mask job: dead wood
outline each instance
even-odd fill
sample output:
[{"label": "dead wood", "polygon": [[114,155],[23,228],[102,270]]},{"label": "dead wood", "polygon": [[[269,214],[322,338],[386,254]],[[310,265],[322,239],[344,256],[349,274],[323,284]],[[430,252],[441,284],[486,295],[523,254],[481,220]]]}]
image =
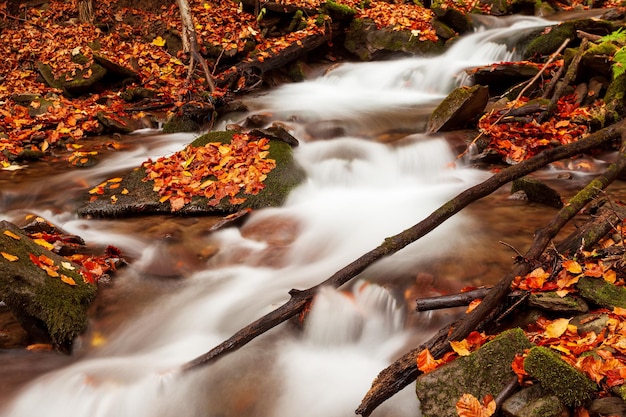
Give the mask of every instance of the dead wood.
[{"label": "dead wood", "polygon": [[[289,293],[291,297],[285,304],[241,329],[228,339],[204,354],[182,365],[180,370],[185,372],[213,362],[222,355],[232,352],[244,346],[253,339],[279,324],[299,314],[312,300],[319,288],[326,286],[337,288],[349,281],[376,261],[393,254],[424,236],[473,202],[490,194],[509,182],[543,167],[549,163],[576,155],[616,139],[624,129],[624,122],[620,122],[592,134],[586,138],[570,144],[544,151],[533,157],[516,165],[504,169],[483,182],[464,191],[440,207],[423,220],[410,228],[392,237],[385,239],[384,243],[349,264],[321,283],[304,291],[292,289]],[[369,400],[358,409],[367,415],[379,404],[397,391],[391,390],[376,399]],[[497,294],[506,293],[501,288]],[[411,363],[415,368],[415,359]],[[403,381],[404,386],[408,383]]]},{"label": "dead wood", "polygon": [[381,372],[373,382],[372,386],[355,413],[368,417],[375,408],[417,378],[419,371],[416,363],[419,352],[427,347],[435,358],[441,358],[450,348],[450,341],[460,340],[464,338],[481,324],[486,327],[483,322],[497,306],[501,304],[503,299],[510,291],[511,284],[516,277],[528,274],[551,241],[566,223],[571,219],[586,205],[595,198],[613,181],[626,166],[626,136],[624,132],[625,122],[623,121],[613,127],[622,136],[622,143],[616,162],[610,165],[604,173],[593,180],[571,199],[553,218],[548,224],[537,231],[533,243],[524,256],[524,261],[515,265],[512,271],[503,278],[499,282],[473,311],[460,320],[452,324],[449,332],[440,332],[423,345],[410,351],[397,361]]},{"label": "dead wood", "polygon": [[416,311],[427,311],[439,309],[463,306],[470,304],[473,300],[484,298],[491,288],[484,287],[461,293],[424,298],[416,300]]},{"label": "dead wood", "polygon": [[181,15],[183,48],[185,52],[190,52],[190,60],[188,70],[187,81],[190,81],[194,72],[196,63],[200,64],[205,75],[206,82],[210,92],[213,93],[215,86],[207,64],[205,60],[201,55],[199,51],[196,33],[189,5],[187,0],[176,0]]},{"label": "dead wood", "polygon": [[588,38],[583,38],[583,39],[577,53],[572,60],[562,81],[558,86],[550,102],[546,111],[540,115],[538,121],[541,123],[545,121],[553,113],[556,108],[558,101],[563,95],[566,89],[574,80],[577,73],[580,62],[588,44]]}]

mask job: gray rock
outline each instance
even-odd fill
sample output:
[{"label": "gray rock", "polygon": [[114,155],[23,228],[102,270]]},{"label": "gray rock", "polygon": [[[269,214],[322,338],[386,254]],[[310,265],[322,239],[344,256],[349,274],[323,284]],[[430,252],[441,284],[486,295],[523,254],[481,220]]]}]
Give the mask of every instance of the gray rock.
[{"label": "gray rock", "polygon": [[426,129],[427,133],[432,133],[463,128],[482,113],[487,103],[489,97],[488,88],[480,85],[475,85],[471,87],[460,87],[452,91],[437,107],[429,117]]}]

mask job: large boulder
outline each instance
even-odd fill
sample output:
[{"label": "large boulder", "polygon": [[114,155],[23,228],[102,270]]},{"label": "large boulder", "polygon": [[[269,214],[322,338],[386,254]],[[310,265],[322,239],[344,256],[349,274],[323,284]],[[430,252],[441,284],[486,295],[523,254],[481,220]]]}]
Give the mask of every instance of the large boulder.
[{"label": "large boulder", "polygon": [[464,128],[482,113],[486,106],[489,98],[488,88],[480,85],[475,85],[471,87],[460,87],[452,91],[439,105],[430,116],[427,125],[427,133],[433,133],[441,131],[446,131]]},{"label": "large boulder", "polygon": [[[290,191],[305,178],[304,172],[294,159],[291,145],[285,142],[284,135],[270,135],[260,138],[251,134],[247,137],[252,141],[259,139],[268,140],[269,148],[262,151],[261,164],[275,164],[274,168],[269,171],[259,184],[255,184],[254,192],[250,192],[247,182],[248,175],[253,175],[257,167],[250,168],[249,160],[239,162],[234,165],[229,164],[229,159],[243,157],[235,155],[234,147],[229,146],[237,132],[212,132],[201,136],[185,148],[166,161],[145,163],[124,176],[108,180],[90,190],[89,202],[77,211],[83,216],[110,217],[143,214],[163,214],[198,215],[225,214],[238,212],[244,209],[252,209],[282,205]],[[160,165],[171,163],[171,158],[182,158],[185,165],[190,165],[182,171],[156,183],[158,172],[148,173],[147,166],[162,170],[169,170]],[[193,171],[193,162],[199,148],[217,148],[221,154],[217,161],[203,163],[197,166],[202,172]],[[163,194],[165,183],[189,182],[185,177],[191,178],[195,175],[199,176],[185,188],[187,201],[183,203],[180,196]],[[198,192],[210,187],[216,193],[210,194]],[[214,176],[214,167],[218,167],[220,179]],[[292,138],[291,143],[297,143],[296,138]]]},{"label": "large boulder", "polygon": [[408,30],[395,30],[391,28],[378,28],[375,22],[369,19],[365,19],[357,18],[352,21],[349,29],[346,35],[345,45],[346,49],[357,56],[364,61],[368,61],[381,58],[392,55],[432,55],[440,53],[444,50],[444,45],[443,41],[439,40],[435,42],[428,40],[421,41],[415,34]]},{"label": "large boulder", "polygon": [[69,351],[74,338],[86,328],[87,324],[86,310],[98,290],[95,285],[85,281],[79,272],[80,266],[70,262],[65,258],[50,251],[29,237],[18,226],[3,220],[0,224],[0,298],[28,334],[30,343],[50,342],[62,351]]},{"label": "large boulder", "polygon": [[463,394],[470,394],[477,398],[481,399],[487,395],[491,395],[495,398],[515,375],[510,365],[516,356],[532,346],[521,329],[517,328],[504,332],[468,356],[461,357],[429,373],[424,374],[417,378],[416,389],[417,395],[421,403],[421,409],[423,417],[457,417],[456,404]]}]

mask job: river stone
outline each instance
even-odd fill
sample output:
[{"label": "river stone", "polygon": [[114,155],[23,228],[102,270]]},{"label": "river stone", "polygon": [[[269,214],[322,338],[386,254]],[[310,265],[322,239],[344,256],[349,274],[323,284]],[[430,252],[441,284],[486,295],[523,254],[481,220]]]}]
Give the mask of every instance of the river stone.
[{"label": "river stone", "polygon": [[502,406],[502,410],[505,415],[512,417],[535,417],[539,416],[546,417],[558,417],[568,410],[556,396],[552,395],[545,391],[541,385],[537,383],[529,387],[522,389],[507,399]]},{"label": "river stone", "polygon": [[468,356],[461,357],[429,373],[417,377],[416,392],[421,404],[421,409],[423,417],[457,417],[456,404],[463,394],[468,393],[480,399],[489,394],[496,397],[515,375],[511,368],[511,364],[516,355],[521,353],[532,346],[521,329],[517,328],[502,333],[479,349]]},{"label": "river stone", "polygon": [[584,314],[582,315],[578,315],[572,318],[569,324],[576,326],[578,334],[583,335],[590,332],[594,332],[598,336],[607,325],[610,317],[606,314]]},{"label": "river stone", "polygon": [[437,107],[429,117],[427,125],[427,133],[432,133],[459,129],[464,127],[483,112],[489,97],[488,88],[480,85],[475,85],[471,87],[459,87],[452,91]]},{"label": "river stone", "polygon": [[491,95],[494,96],[500,95],[513,87],[534,77],[540,70],[539,66],[534,63],[498,63],[479,67],[468,71],[474,83],[477,84],[488,86]]},{"label": "river stone", "polygon": [[519,191],[524,191],[529,201],[545,205],[559,209],[563,207],[563,203],[558,192],[540,181],[529,177],[524,177],[513,181],[511,189],[511,194],[515,193]]},{"label": "river stone", "polygon": [[[238,212],[245,209],[252,209],[282,205],[291,190],[305,179],[305,173],[293,158],[292,147],[283,141],[270,139],[270,146],[268,158],[276,160],[276,167],[268,174],[264,182],[265,188],[255,195],[244,194],[240,192],[236,197],[245,197],[245,202],[238,204],[231,204],[228,198],[224,198],[215,206],[209,206],[206,197],[194,197],[191,202],[179,210],[174,214],[185,215],[220,215]],[[146,175],[144,167],[137,167],[129,173],[123,176],[121,181],[104,187],[104,193],[77,210],[81,216],[109,217],[129,216],[140,214],[173,214],[169,201],[161,202],[158,193],[154,192],[151,181],[143,182]],[[188,146],[200,147],[210,142],[217,142],[228,143],[235,132],[211,132],[201,136]],[[119,184],[114,188],[109,186]]]},{"label": "river stone", "polygon": [[548,348],[535,346],[530,350],[524,362],[524,369],[528,374],[541,383],[544,388],[552,394],[556,396],[567,406],[577,406],[592,398],[593,395],[597,389],[597,385],[583,373],[561,359],[560,355],[556,353]]},{"label": "river stone", "polygon": [[602,307],[610,308],[617,307],[626,308],[626,288],[614,285],[601,278],[586,277],[582,277],[575,286],[580,292],[581,296],[587,300]]},{"label": "river stone", "polygon": [[611,416],[617,416],[622,417],[626,416],[626,402],[622,398],[616,397],[606,397],[602,398],[598,398],[593,401],[592,402],[589,407],[589,411],[592,415]]},{"label": "river stone", "polygon": [[[0,280],[0,298],[6,305],[28,334],[31,342],[51,342],[60,350],[69,351],[74,338],[86,328],[87,324],[86,310],[96,293],[96,285],[85,283],[79,272],[80,266],[69,262],[64,258],[44,248],[33,241],[18,226],[3,220],[0,224]],[[62,281],[60,277],[53,277],[32,262],[29,255],[38,257],[42,255],[54,262],[54,266],[58,267],[57,273],[73,279],[76,285],[70,285]]]},{"label": "river stone", "polygon": [[536,307],[547,311],[567,313],[586,313],[589,309],[587,303],[582,299],[578,297],[567,295],[565,297],[561,297],[555,292],[540,292],[531,294],[528,301],[528,305],[532,307]]},{"label": "river stone", "polygon": [[[544,56],[549,55],[556,51],[566,39],[577,40],[576,32],[580,30],[584,32],[590,33],[602,36],[612,33],[615,29],[615,25],[610,22],[594,19],[579,19],[565,22],[555,26],[551,27],[548,31],[544,30],[537,36],[532,36],[528,38],[532,40],[526,46],[523,53],[524,59],[528,59],[536,55],[540,55]],[[570,41],[569,46],[574,46]]]},{"label": "river stone", "polygon": [[117,78],[121,80],[131,79],[132,80],[139,81],[140,77],[137,72],[129,68],[120,65],[100,55],[93,54],[93,60],[102,67],[106,69],[108,74]]},{"label": "river stone", "polygon": [[444,49],[444,42],[440,40],[436,42],[428,41],[420,41],[419,36],[415,36],[408,30],[394,30],[391,28],[378,28],[375,22],[369,19],[358,19],[353,19],[347,32],[344,45],[348,51],[356,55],[363,61],[368,61],[382,58],[386,56],[402,54],[407,55],[433,55],[441,53]]}]

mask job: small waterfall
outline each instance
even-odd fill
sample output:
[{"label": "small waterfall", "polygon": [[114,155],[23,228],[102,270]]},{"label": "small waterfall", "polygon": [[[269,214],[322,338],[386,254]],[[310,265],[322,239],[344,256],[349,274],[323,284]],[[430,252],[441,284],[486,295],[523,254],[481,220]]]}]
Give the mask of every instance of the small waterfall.
[{"label": "small waterfall", "polygon": [[[142,303],[125,323],[99,336],[98,343],[88,335],[79,347],[82,357],[73,364],[34,380],[9,404],[0,405],[0,415],[7,417],[60,416],[95,417],[243,416],[258,417],[351,417],[375,376],[397,356],[431,335],[428,323],[407,325],[405,299],[390,289],[395,280],[410,278],[416,263],[466,245],[468,219],[458,215],[427,237],[361,273],[354,283],[338,290],[325,288],[316,299],[302,331],[289,324],[279,326],[238,351],[195,373],[179,376],[175,368],[208,350],[288,299],[288,290],[313,287],[390,236],[418,222],[454,195],[480,180],[486,174],[459,166],[444,141],[413,132],[400,143],[387,146],[347,132],[332,140],[320,141],[309,133],[312,125],[335,120],[340,127],[353,125],[356,130],[391,129],[430,110],[453,86],[463,82],[463,68],[514,58],[515,51],[505,45],[521,30],[548,24],[538,19],[521,17],[509,20],[504,27],[483,30],[462,39],[443,56],[357,64],[343,64],[322,77],[307,82],[285,86],[249,101],[258,112],[268,112],[291,127],[301,144],[294,153],[308,175],[306,182],[292,192],[284,207],[259,210],[251,214],[241,228],[226,228],[210,234],[200,220],[162,219],[149,222],[140,219],[103,221],[79,219],[71,212],[37,212],[90,241],[113,244],[140,260],[115,276],[119,299],[110,302]],[[209,261],[188,269],[181,280],[171,283],[149,274],[156,262],[187,262],[184,257],[164,256],[164,242],[153,239],[161,227],[173,228],[188,255],[216,246],[219,250]],[[116,154],[94,169],[82,171],[86,182],[94,185],[125,167],[175,150],[192,137],[163,135],[146,141],[161,144],[154,149],[143,145],[130,154]],[[377,409],[373,416],[414,417],[420,412],[411,386]],[[147,287],[161,295],[153,302],[141,295]],[[70,180],[64,175],[51,180],[55,185]],[[8,205],[1,217],[17,216]]]}]

